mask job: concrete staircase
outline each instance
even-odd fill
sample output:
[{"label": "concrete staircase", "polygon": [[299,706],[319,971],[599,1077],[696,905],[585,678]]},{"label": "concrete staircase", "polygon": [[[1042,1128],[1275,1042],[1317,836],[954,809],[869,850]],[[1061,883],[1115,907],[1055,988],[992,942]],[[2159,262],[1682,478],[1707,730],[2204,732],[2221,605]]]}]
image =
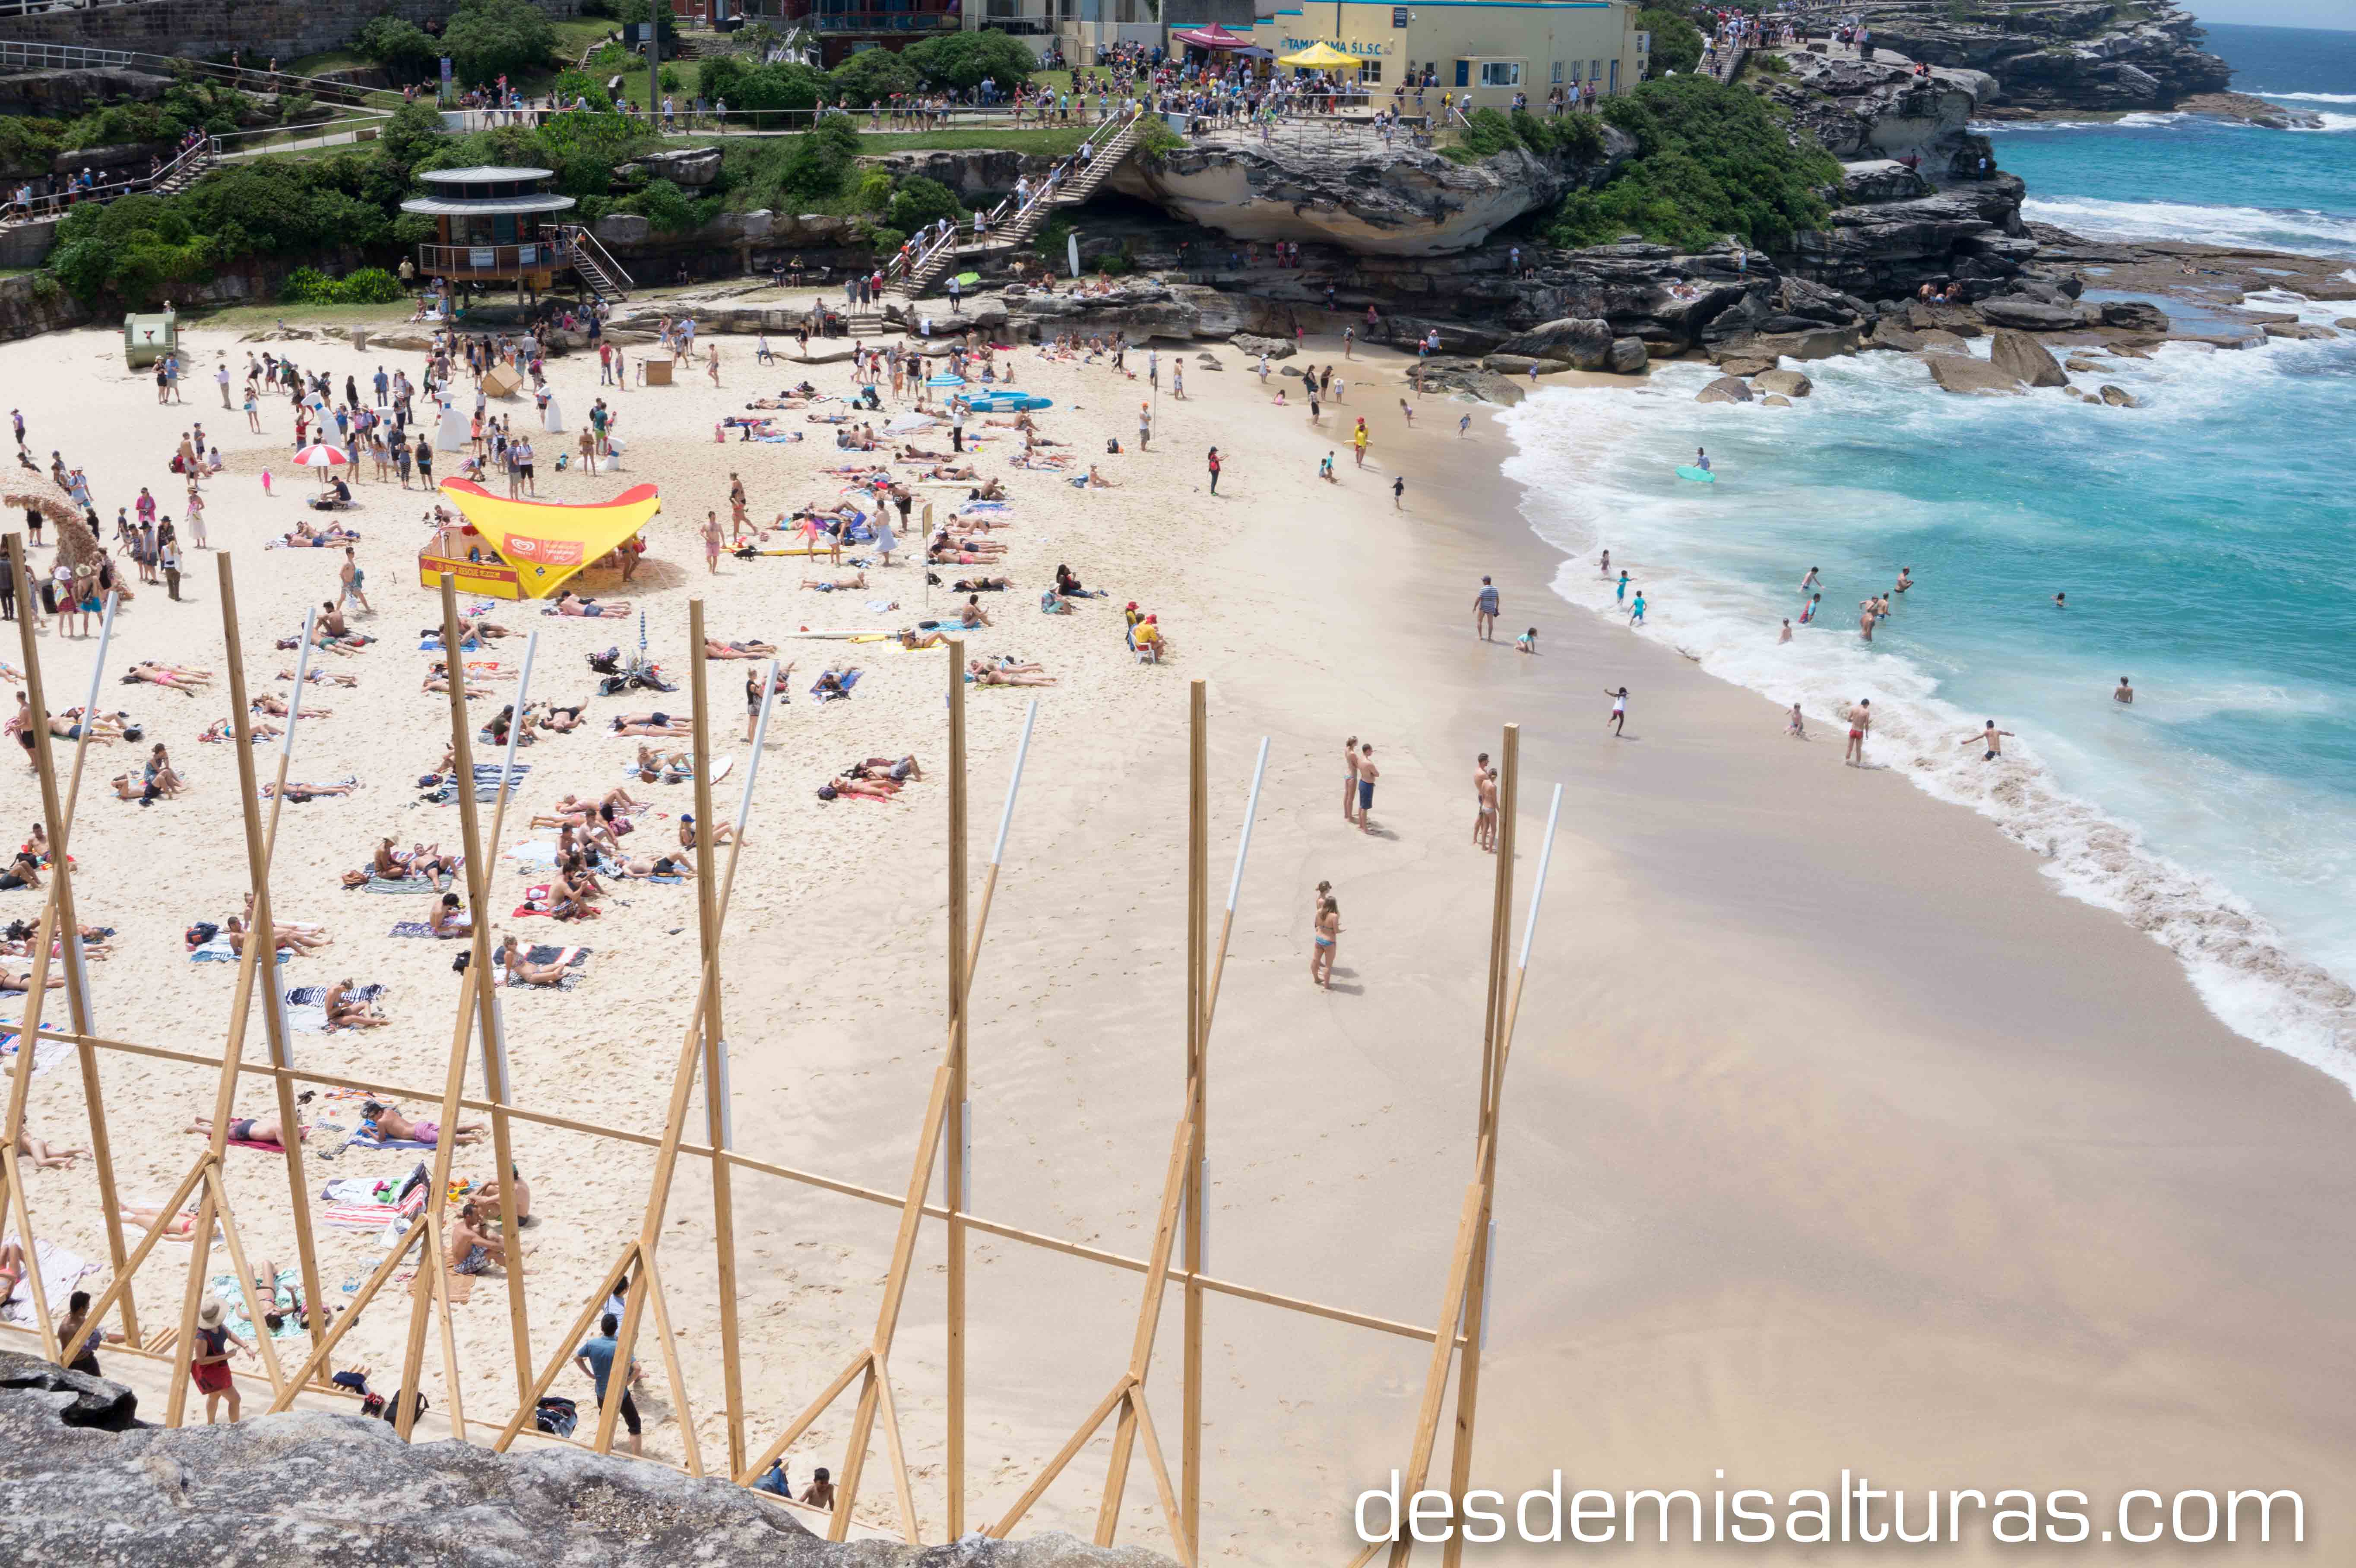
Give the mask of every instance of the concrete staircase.
[{"label": "concrete staircase", "polygon": [[153,195],[170,197],[184,191],[215,165],[217,158],[210,143],[198,144],[165,169],[148,188]]},{"label": "concrete staircase", "polygon": [[977,236],[969,223],[898,266],[886,282],[885,294],[907,301],[923,298],[966,261],[977,261],[1028,246],[1057,210],[1085,205],[1134,151],[1141,136],[1145,115],[1134,111],[1124,121],[1105,125],[1086,144],[1086,160],[1076,155],[1055,166],[1045,196],[1035,195],[1028,205],[1015,211],[1012,197],[991,214],[988,232]]}]

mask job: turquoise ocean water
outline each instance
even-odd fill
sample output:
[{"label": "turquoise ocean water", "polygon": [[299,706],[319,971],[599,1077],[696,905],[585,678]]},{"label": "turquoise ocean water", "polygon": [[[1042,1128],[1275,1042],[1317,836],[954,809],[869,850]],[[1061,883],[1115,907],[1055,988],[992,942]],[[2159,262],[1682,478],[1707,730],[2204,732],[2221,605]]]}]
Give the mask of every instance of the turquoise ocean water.
[{"label": "turquoise ocean water", "polygon": [[[2229,1025],[2356,1086],[2356,332],[2225,353],[2185,345],[2072,380],[2120,384],[2142,401],[2136,410],[2083,406],[2051,390],[2008,400],[1948,397],[1902,357],[1874,354],[1808,366],[1815,392],[1789,410],[1693,402],[1708,366],[1667,366],[1644,391],[1548,389],[1507,417],[1531,525],[1573,554],[1555,583],[1568,600],[1610,613],[1594,553],[1606,546],[1648,591],[1652,638],[1685,648],[1713,672],[1828,721],[1856,696],[1875,698],[1875,757],[1930,793],[1978,809],[2040,855],[2061,891],[2120,912],[2181,956],[2205,1000]],[[2329,115],[2319,133],[2271,132],[2173,115],[1996,133],[2000,161],[2029,182],[2031,216],[2089,233],[2226,240],[2348,259],[2356,278],[2356,34],[2214,27],[2210,44],[2237,66],[2237,87]],[[1889,589],[1901,566],[1918,582],[1869,648],[1856,635],[1858,599]],[[2018,760],[1986,767],[1963,741],[1989,716],[2017,735]],[[1800,615],[1799,579],[1812,566],[1824,574],[1822,620],[1780,645],[1779,622]],[[1705,444],[1722,478],[1706,488],[1673,476]],[[2274,307],[2326,324],[2356,309],[2283,298]],[[2139,694],[2131,709],[2109,697],[2123,673]]]}]

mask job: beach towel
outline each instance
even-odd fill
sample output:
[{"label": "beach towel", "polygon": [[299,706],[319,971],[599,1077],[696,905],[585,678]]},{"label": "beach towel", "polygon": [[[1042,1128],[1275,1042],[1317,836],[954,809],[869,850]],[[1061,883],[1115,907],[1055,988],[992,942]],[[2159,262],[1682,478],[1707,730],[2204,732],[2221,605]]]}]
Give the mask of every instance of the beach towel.
[{"label": "beach towel", "polygon": [[[33,1246],[51,1320],[65,1314],[70,1296],[85,1275],[93,1272],[93,1265],[79,1254],[37,1236]],[[8,1296],[0,1299],[0,1321],[28,1325],[37,1322],[29,1280],[16,1281]],[[20,1239],[13,1230],[0,1240],[17,1243]]]},{"label": "beach towel", "polygon": [[445,890],[429,878],[386,879],[370,874],[364,889],[370,893],[391,894],[436,894]]},{"label": "beach towel", "polygon": [[432,928],[424,923],[410,922],[398,922],[392,927],[389,934],[395,938],[433,938],[435,934]]},{"label": "beach towel", "polygon": [[[427,635],[420,642],[418,651],[434,652],[444,651],[444,645],[440,635]],[[461,642],[461,652],[479,652],[482,646],[478,640],[470,638]]]},{"label": "beach towel", "polygon": [[[524,902],[512,911],[515,917],[535,916],[552,917],[550,906],[551,884],[541,884],[526,890]],[[592,913],[598,913],[598,906],[588,906]]]},{"label": "beach towel", "polygon": [[[301,1295],[302,1281],[299,1269],[281,1268],[273,1280],[273,1299],[262,1307],[263,1311],[278,1310],[287,1314],[272,1335],[274,1342],[306,1334],[306,1330],[293,1308]],[[228,1309],[226,1326],[250,1344],[255,1340],[257,1325],[252,1321],[243,1285],[232,1274],[217,1274],[209,1281],[211,1292]]]},{"label": "beach towel", "polygon": [[348,1138],[347,1147],[370,1150],[395,1149],[431,1149],[436,1147],[434,1144],[410,1139],[383,1139],[356,1132]]},{"label": "beach towel", "polygon": [[[43,1034],[36,1047],[32,1075],[37,1077],[61,1061],[70,1049],[69,1042],[47,1038],[53,1026],[45,1025]],[[20,1030],[0,1033],[0,1077],[13,1072]]]},{"label": "beach towel", "polygon": [[[288,781],[288,798],[301,805],[308,798],[302,792],[307,788],[357,785],[359,782],[355,774],[326,782],[327,786],[293,780]],[[275,796],[277,787],[275,781],[262,783],[260,791],[261,797],[266,799]]]},{"label": "beach towel", "polygon": [[[188,951],[191,962],[236,962],[239,956],[232,949],[230,937],[223,933]],[[297,955],[294,949],[278,949],[277,957],[281,962],[291,960]]]},{"label": "beach towel", "polygon": [[553,841],[530,840],[511,847],[506,851],[507,857],[519,862],[520,869],[534,866],[553,867],[556,861],[557,847]]}]

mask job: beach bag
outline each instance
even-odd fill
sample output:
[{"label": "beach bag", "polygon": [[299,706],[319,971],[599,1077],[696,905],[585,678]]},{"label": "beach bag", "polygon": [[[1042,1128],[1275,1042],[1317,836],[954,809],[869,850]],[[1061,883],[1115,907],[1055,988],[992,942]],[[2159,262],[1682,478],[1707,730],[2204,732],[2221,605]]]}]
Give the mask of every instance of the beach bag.
[{"label": "beach bag", "polygon": [[563,1396],[545,1395],[539,1400],[534,1413],[535,1430],[562,1437],[569,1437],[575,1431],[578,1417],[575,1402]]}]

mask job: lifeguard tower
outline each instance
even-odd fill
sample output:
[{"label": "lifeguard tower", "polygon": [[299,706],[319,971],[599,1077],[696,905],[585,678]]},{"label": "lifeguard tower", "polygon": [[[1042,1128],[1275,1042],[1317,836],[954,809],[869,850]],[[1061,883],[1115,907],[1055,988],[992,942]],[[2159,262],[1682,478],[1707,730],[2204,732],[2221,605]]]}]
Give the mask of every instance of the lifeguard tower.
[{"label": "lifeguard tower", "polygon": [[584,227],[560,219],[576,206],[574,198],[548,189],[552,171],[530,167],[488,165],[424,171],[417,176],[430,194],[402,201],[402,210],[434,219],[438,240],[417,246],[417,265],[423,274],[477,285],[507,284],[545,293],[559,272],[572,271],[587,290],[606,300],[621,298],[632,285],[630,278]]}]

